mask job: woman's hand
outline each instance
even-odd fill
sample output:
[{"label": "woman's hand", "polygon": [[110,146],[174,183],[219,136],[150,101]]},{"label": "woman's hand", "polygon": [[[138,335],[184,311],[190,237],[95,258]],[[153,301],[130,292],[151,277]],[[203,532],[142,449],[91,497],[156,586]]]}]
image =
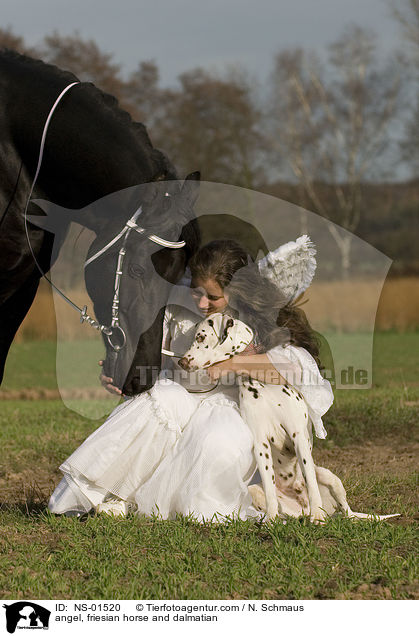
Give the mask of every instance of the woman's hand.
[{"label": "woman's hand", "polygon": [[[117,387],[113,385],[113,379],[104,375],[102,371],[99,377],[101,383],[104,388],[110,393],[114,395],[122,395],[122,391]],[[103,360],[100,360],[98,364],[102,367],[104,362]]]}]

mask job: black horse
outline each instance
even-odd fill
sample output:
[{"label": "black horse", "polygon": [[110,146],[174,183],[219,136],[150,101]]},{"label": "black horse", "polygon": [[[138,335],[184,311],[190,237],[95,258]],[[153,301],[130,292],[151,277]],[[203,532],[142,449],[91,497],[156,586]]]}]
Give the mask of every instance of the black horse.
[{"label": "black horse", "polygon": [[[116,99],[105,94],[89,83],[81,83],[69,89],[57,107],[48,130],[42,164],[32,198],[55,202],[48,219],[55,233],[28,222],[29,242],[42,271],[48,271],[64,238],[70,222],[74,221],[95,231],[97,238],[89,251],[91,255],[118,234],[135,209],[142,205],[141,226],[151,233],[172,241],[186,241],[181,249],[163,248],[133,230],[128,238],[120,300],[121,325],[125,331],[127,342],[118,355],[114,376],[125,394],[134,395],[151,387],[153,382],[152,369],[160,366],[163,311],[170,285],[181,277],[188,259],[198,247],[199,233],[194,219],[193,208],[199,184],[199,172],[189,175],[182,186],[173,167],[163,153],[153,147],[144,126],[131,120],[130,116],[118,107]],[[71,73],[4,49],[0,54],[0,371],[1,381],[8,351],[17,329],[32,303],[39,283],[40,273],[29,247],[25,232],[24,210],[36,169],[43,127],[52,106],[63,89],[77,79]],[[118,241],[86,269],[86,281],[98,321],[110,325],[115,272],[119,247]],[[40,209],[31,203],[28,213],[40,215]],[[108,363],[113,351],[106,339]],[[171,182],[166,188],[157,187],[160,181]],[[122,191],[123,206],[115,193]],[[130,187],[138,184],[149,184],[138,189]]]}]

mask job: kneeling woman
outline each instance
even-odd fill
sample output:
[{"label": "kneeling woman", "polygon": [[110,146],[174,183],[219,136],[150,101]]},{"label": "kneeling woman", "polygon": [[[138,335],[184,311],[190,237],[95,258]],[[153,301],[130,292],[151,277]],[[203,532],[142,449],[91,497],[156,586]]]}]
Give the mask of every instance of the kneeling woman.
[{"label": "kneeling woman", "polygon": [[[253,440],[249,429],[241,417],[238,406],[238,387],[234,384],[221,382],[212,388],[202,385],[202,376],[184,378],[172,357],[164,356],[164,370],[152,389],[119,405],[108,418],[60,467],[64,475],[51,497],[48,509],[55,513],[77,514],[95,510],[125,515],[131,504],[141,514],[158,514],[167,520],[179,513],[206,520],[238,517],[244,519],[260,515],[253,506],[248,486],[256,468],[252,450]],[[215,312],[231,313],[247,323],[258,336],[248,351],[207,369],[212,381],[231,373],[246,373],[256,377],[267,371],[266,378],[275,383],[289,382],[298,384],[306,366],[318,374],[315,390],[305,395],[316,430],[321,430],[321,417],[331,405],[333,397],[329,383],[321,378],[316,362],[318,350],[313,333],[302,311],[286,301],[277,287],[261,275],[256,265],[249,265],[247,255],[236,242],[219,240],[202,247],[190,263],[192,302],[170,303],[164,315],[163,347],[180,357],[191,346],[197,322]]]}]

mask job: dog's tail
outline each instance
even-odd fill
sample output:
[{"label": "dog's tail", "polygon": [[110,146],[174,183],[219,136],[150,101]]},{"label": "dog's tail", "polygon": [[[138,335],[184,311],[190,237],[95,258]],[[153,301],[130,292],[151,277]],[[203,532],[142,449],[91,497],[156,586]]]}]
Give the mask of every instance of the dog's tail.
[{"label": "dog's tail", "polygon": [[360,519],[365,519],[375,521],[379,521],[391,518],[400,516],[400,513],[389,514],[387,515],[382,515],[357,512],[350,510],[346,513],[349,518]]}]

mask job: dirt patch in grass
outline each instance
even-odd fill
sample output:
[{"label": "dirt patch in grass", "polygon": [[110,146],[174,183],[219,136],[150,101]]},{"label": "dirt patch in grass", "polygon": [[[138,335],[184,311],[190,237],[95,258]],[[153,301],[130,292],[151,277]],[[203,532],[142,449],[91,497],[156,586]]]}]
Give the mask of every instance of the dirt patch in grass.
[{"label": "dirt patch in grass", "polygon": [[411,473],[418,469],[419,444],[415,442],[402,444],[398,438],[387,438],[380,443],[367,441],[360,445],[350,445],[343,448],[332,445],[327,448],[315,448],[313,453],[316,464],[326,467],[335,472],[343,480],[346,475],[355,473],[370,474],[384,474],[394,476]]},{"label": "dirt patch in grass", "polygon": [[[363,583],[353,590],[349,590],[342,594],[337,595],[335,599],[348,600],[363,600],[367,599],[372,600],[391,600],[394,598],[390,588],[386,585],[379,582],[375,583]],[[398,599],[401,595],[407,599],[418,599],[419,582],[416,582],[411,584],[403,584],[398,587]]]},{"label": "dirt patch in grass", "polygon": [[374,600],[392,600],[392,595],[390,589],[386,586],[380,584],[376,584],[372,583],[371,584],[363,583],[353,590],[349,590],[343,594],[337,596],[338,599],[342,599],[363,600],[367,599]]},{"label": "dirt patch in grass", "polygon": [[20,472],[4,472],[0,478],[0,509],[3,507],[15,506],[24,507],[29,512],[35,508],[46,507],[50,496],[60,478],[56,475],[41,467],[37,469],[27,468]]},{"label": "dirt patch in grass", "polygon": [[[402,444],[398,438],[387,438],[380,443],[374,442],[366,442],[361,445],[352,445],[343,447],[331,446],[327,448],[318,448],[314,450],[314,457],[316,464],[326,467],[340,477],[347,491],[349,505],[354,510],[362,512],[375,512],[379,514],[389,514],[400,512],[400,503],[419,510],[419,501],[418,490],[412,483],[412,478],[417,472],[419,453],[419,444],[415,442]],[[398,525],[410,525],[418,522],[419,514],[408,516],[401,514],[400,516],[390,519],[390,523]],[[376,484],[382,480],[386,483],[387,492],[381,494]],[[388,506],[382,510],[382,503],[377,504],[377,499],[388,499]]]}]

